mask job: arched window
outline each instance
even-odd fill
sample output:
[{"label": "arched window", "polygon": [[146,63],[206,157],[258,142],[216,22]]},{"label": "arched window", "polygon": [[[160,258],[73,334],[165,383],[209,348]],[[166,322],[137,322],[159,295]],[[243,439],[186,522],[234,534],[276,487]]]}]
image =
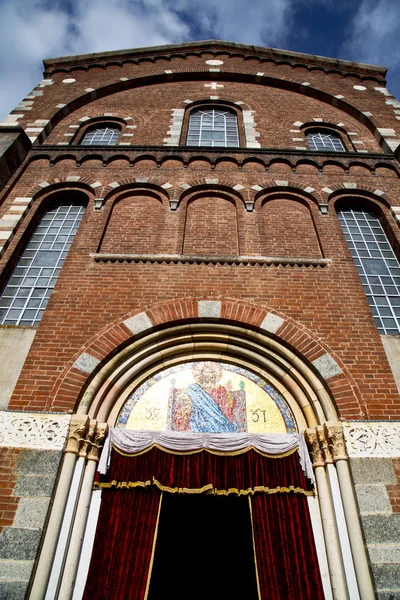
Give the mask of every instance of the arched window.
[{"label": "arched window", "polygon": [[390,334],[395,335],[400,333],[400,265],[389,242],[381,224],[377,216],[366,209],[352,208],[345,208],[338,211],[338,217],[370,305],[379,332],[383,334]]},{"label": "arched window", "polygon": [[309,130],[306,135],[306,137],[310,150],[317,151],[345,152],[346,150],[341,139],[339,135],[325,130]]},{"label": "arched window", "polygon": [[115,125],[107,126],[102,123],[87,130],[82,139],[80,143],[82,145],[93,145],[97,146],[110,145],[115,145],[119,137],[120,133],[120,129]]},{"label": "arched window", "polygon": [[231,147],[239,147],[239,142],[237,120],[236,113],[232,110],[225,108],[202,107],[193,111],[190,116],[188,133],[187,138],[187,145],[192,146]]},{"label": "arched window", "polygon": [[85,209],[83,202],[59,203],[48,210],[41,219],[30,240],[22,254],[0,298],[0,324],[33,326],[38,324],[50,297],[67,254],[83,216]]}]

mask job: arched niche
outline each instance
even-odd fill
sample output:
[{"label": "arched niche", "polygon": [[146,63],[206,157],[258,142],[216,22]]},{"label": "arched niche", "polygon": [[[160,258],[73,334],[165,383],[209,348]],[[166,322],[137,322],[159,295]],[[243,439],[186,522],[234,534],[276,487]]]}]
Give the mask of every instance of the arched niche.
[{"label": "arched niche", "polygon": [[162,233],[164,225],[166,211],[158,195],[150,191],[129,191],[114,203],[107,223],[101,244],[100,252],[149,254],[162,250],[161,246],[163,238]]},{"label": "arched niche", "polygon": [[322,257],[321,251],[310,209],[306,202],[299,198],[289,195],[275,194],[265,199],[261,204],[263,243],[265,255],[270,256],[295,257]]},{"label": "arched niche", "polygon": [[228,195],[207,192],[189,200],[186,209],[186,217],[183,248],[184,254],[205,255],[239,255],[238,240],[237,209],[234,201]]}]

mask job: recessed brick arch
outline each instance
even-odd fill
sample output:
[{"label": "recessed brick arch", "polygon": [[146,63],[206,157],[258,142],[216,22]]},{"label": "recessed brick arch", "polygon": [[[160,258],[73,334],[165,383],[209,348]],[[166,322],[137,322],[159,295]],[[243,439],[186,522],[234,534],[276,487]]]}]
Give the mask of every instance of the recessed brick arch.
[{"label": "recessed brick arch", "polygon": [[354,380],[341,360],[327,345],[308,329],[285,315],[258,305],[231,298],[214,299],[178,298],[166,302],[147,307],[142,310],[127,314],[105,327],[83,345],[60,374],[49,398],[49,408],[56,411],[65,405],[66,399],[78,401],[91,378],[92,373],[112,359],[121,348],[160,327],[173,326],[190,321],[208,321],[236,324],[245,330],[249,329],[271,336],[306,361],[325,382],[334,401],[342,407],[342,416],[361,412],[361,394]]},{"label": "recessed brick arch", "polygon": [[164,198],[169,200],[170,196],[170,191],[174,186],[167,181],[156,177],[142,178],[125,178],[117,181],[111,182],[104,187],[101,196],[99,193],[99,198],[102,198],[105,202],[118,194],[132,190],[133,191],[154,191],[160,194]]}]

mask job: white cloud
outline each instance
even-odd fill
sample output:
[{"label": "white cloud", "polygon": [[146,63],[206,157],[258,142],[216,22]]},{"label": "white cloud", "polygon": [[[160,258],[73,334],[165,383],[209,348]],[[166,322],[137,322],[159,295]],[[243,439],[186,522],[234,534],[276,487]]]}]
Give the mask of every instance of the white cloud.
[{"label": "white cloud", "polygon": [[256,45],[281,46],[287,42],[290,32],[293,0],[252,0],[251,4],[244,0],[69,0],[70,4],[64,0],[0,0],[0,76],[2,80],[0,91],[0,119],[12,109],[42,78],[42,59],[59,56],[182,42],[191,40],[216,38]]},{"label": "white cloud", "polygon": [[400,88],[394,82],[400,75],[400,49],[399,44],[400,22],[400,0],[362,0],[349,28],[347,37],[342,48],[343,57],[357,61],[381,65],[389,67],[389,75],[393,81],[393,93],[400,94]]}]

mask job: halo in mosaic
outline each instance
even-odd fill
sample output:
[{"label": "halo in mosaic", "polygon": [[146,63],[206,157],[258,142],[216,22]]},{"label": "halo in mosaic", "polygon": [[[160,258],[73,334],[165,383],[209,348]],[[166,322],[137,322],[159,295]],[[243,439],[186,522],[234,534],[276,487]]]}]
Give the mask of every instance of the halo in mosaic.
[{"label": "halo in mosaic", "polygon": [[191,432],[226,433],[248,432],[253,433],[295,433],[297,429],[292,413],[285,401],[272,386],[259,376],[252,372],[239,366],[213,361],[198,361],[185,363],[163,370],[152,377],[134,391],[123,407],[116,426],[133,430],[151,430]]}]

